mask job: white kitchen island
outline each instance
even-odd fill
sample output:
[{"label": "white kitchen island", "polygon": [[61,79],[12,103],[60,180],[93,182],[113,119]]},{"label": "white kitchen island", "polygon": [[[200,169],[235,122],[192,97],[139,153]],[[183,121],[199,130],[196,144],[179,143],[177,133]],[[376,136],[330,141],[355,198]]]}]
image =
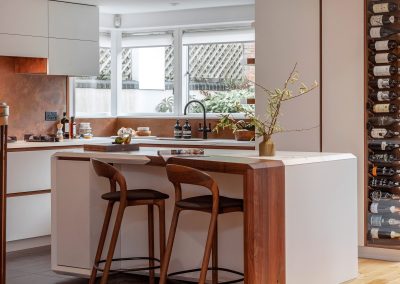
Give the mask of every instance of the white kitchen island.
[{"label": "white kitchen island", "polygon": [[[244,198],[245,212],[222,215],[219,220],[219,246],[220,266],[244,272],[246,284],[288,283],[293,284],[337,284],[357,277],[357,187],[356,158],[350,154],[279,152],[275,157],[258,157],[256,151],[207,149],[205,157],[185,158],[172,158],[169,162],[192,166],[209,172],[219,183],[220,193],[227,196]],[[93,262],[107,203],[99,197],[108,190],[108,180],[97,177],[92,168],[90,159],[95,158],[112,163],[122,171],[130,188],[152,188],[169,194],[171,198],[167,202],[167,229],[172,213],[174,191],[166,176],[164,160],[156,154],[158,149],[141,147],[140,151],[119,153],[86,152],[81,149],[56,153],[52,159],[52,270],[61,273],[88,276]],[[201,261],[209,219],[209,215],[196,212],[185,212],[180,219],[170,267],[170,271],[199,267]],[[147,256],[147,207],[133,207],[126,210],[115,257]],[[186,189],[186,196],[205,193],[198,188],[191,187]]]}]

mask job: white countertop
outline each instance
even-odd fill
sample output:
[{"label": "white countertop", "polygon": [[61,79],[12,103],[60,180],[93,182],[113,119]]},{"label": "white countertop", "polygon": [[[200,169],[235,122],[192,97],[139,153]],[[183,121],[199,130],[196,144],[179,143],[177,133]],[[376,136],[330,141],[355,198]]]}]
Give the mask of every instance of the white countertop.
[{"label": "white countertop", "polygon": [[[256,159],[269,160],[279,160],[283,162],[285,166],[315,163],[333,161],[337,160],[356,159],[355,155],[344,153],[332,153],[310,152],[301,152],[279,151],[272,157],[259,157],[258,152],[254,150],[216,149],[205,149],[205,156],[219,156]],[[167,148],[163,148],[141,147],[139,151],[123,152],[99,152],[85,151],[82,149],[73,149],[68,151],[58,152],[53,155],[57,157],[66,157],[95,158],[113,161],[117,163],[138,164],[146,164],[149,160],[146,156],[157,156],[157,151],[161,149],[169,149]],[[193,159],[199,158],[201,160],[202,156],[200,156]],[[233,159],[232,162],[236,162]]]},{"label": "white countertop", "polygon": [[[153,144],[158,145],[189,145],[201,147],[202,145],[213,146],[254,147],[256,142],[252,141],[239,141],[228,139],[218,139],[196,140],[186,140],[182,139],[178,140],[172,139],[168,139],[160,138],[162,139],[152,138],[134,138],[132,141],[139,143]],[[66,139],[62,142],[33,142],[19,141],[12,143],[8,143],[7,147],[10,149],[27,148],[54,147],[58,147],[81,146],[85,144],[104,143],[114,141],[109,137],[95,137],[91,139]]]}]

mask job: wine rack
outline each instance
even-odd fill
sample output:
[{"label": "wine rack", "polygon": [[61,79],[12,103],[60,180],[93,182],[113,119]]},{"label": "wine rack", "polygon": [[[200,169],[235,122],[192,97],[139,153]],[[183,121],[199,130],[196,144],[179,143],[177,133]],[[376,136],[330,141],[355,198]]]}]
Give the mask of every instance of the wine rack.
[{"label": "wine rack", "polygon": [[366,175],[365,228],[365,239],[367,246],[371,246],[400,249],[400,97],[400,79],[399,64],[400,52],[398,46],[400,42],[400,0],[385,1],[381,0],[366,0],[366,48],[365,68],[366,94],[366,161],[365,165]]}]

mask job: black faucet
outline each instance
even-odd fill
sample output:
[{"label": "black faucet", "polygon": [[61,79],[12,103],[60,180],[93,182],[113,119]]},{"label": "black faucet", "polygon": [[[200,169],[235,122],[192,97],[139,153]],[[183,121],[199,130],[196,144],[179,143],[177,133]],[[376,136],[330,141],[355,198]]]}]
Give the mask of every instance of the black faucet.
[{"label": "black faucet", "polygon": [[203,132],[203,139],[207,139],[207,133],[210,132],[211,132],[211,123],[210,123],[208,128],[207,129],[206,118],[206,111],[205,107],[203,103],[197,100],[190,100],[185,106],[184,111],[184,115],[187,115],[187,110],[189,105],[193,103],[198,103],[201,107],[203,111],[203,126],[202,128],[200,123],[199,126],[198,132],[199,131]]}]

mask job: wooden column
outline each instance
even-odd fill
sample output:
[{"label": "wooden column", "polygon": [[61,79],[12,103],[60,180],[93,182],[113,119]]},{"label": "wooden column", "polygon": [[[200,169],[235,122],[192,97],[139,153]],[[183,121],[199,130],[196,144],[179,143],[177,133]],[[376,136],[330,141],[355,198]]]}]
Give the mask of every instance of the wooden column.
[{"label": "wooden column", "polygon": [[245,284],[266,284],[285,283],[285,174],[283,164],[279,161],[273,162],[270,160],[267,167],[251,168],[244,177],[244,251]]},{"label": "wooden column", "polygon": [[0,160],[1,158],[0,167],[0,284],[6,284],[6,197],[7,189],[6,191],[7,159],[7,141],[8,119],[9,109],[7,105],[3,103],[0,106]]}]

